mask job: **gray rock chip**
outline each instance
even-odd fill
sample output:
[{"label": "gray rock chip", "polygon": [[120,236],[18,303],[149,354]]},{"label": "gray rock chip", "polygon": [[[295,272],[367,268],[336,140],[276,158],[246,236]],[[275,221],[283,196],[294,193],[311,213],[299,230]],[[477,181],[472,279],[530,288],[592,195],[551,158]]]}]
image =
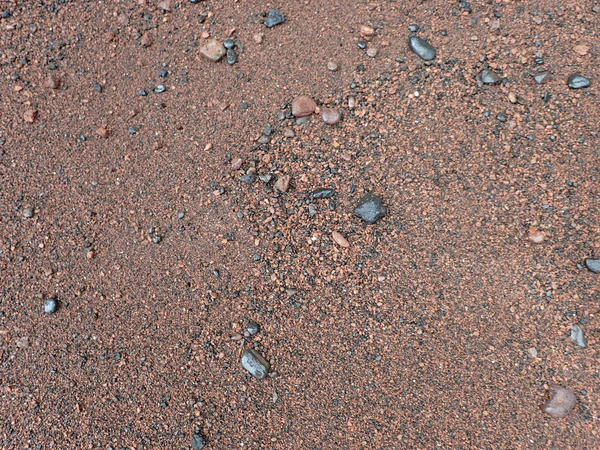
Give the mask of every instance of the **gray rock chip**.
[{"label": "gray rock chip", "polygon": [[575,406],[577,402],[575,395],[569,390],[557,385],[551,385],[549,388],[553,395],[542,407],[543,412],[553,417],[562,418],[567,416]]},{"label": "gray rock chip", "polygon": [[226,59],[228,64],[231,65],[235,64],[237,61],[237,55],[234,49],[233,48],[229,48],[228,50],[227,48]]},{"label": "gray rock chip", "polygon": [[495,84],[501,81],[501,77],[491,70],[487,69],[483,69],[480,73],[479,75],[479,79],[482,83],[487,84]]},{"label": "gray rock chip", "polygon": [[421,58],[426,61],[433,60],[436,56],[436,52],[433,46],[429,42],[414,35],[411,35],[408,41],[410,49]]},{"label": "gray rock chip", "polygon": [[319,188],[312,192],[312,197],[316,199],[330,198],[331,197],[335,195],[335,190],[331,188]]},{"label": "gray rock chip", "polygon": [[242,356],[241,361],[242,367],[246,370],[252,375],[258,379],[264,379],[267,375],[270,369],[270,364],[263,356],[253,349],[248,349],[250,350],[246,350]]},{"label": "gray rock chip", "polygon": [[572,74],[568,79],[568,87],[574,89],[588,88],[591,84],[591,81],[587,78],[586,78],[581,75],[577,74]]},{"label": "gray rock chip", "polygon": [[206,443],[206,441],[202,435],[196,433],[192,435],[192,440],[191,447],[192,445],[192,450],[201,450],[205,447]]},{"label": "gray rock chip", "polygon": [[227,49],[233,49],[235,45],[235,42],[231,39],[225,39],[223,43],[224,47]]},{"label": "gray rock chip", "polygon": [[275,9],[271,9],[269,12],[264,24],[267,28],[271,28],[284,22],[285,18],[284,17],[280,12]]},{"label": "gray rock chip", "polygon": [[47,314],[52,314],[57,311],[58,304],[57,300],[53,298],[50,298],[45,300],[44,305],[44,312]]},{"label": "gray rock chip", "polygon": [[580,326],[576,325],[573,325],[570,333],[571,342],[582,348],[586,348],[587,346],[587,342],[583,331]]},{"label": "gray rock chip", "polygon": [[594,273],[600,273],[600,259],[591,258],[587,258],[586,260],[585,258],[585,265],[587,269]]},{"label": "gray rock chip", "polygon": [[256,322],[253,321],[249,322],[246,328],[246,330],[250,335],[254,335],[258,333],[260,330],[260,325]]},{"label": "gray rock chip", "polygon": [[247,171],[249,172],[242,176],[240,178],[241,181],[248,184],[252,184],[256,179],[256,173],[253,171]]},{"label": "gray rock chip", "polygon": [[549,80],[550,76],[548,72],[542,72],[540,73],[533,75],[533,77],[536,83],[540,84],[544,84],[545,83]]},{"label": "gray rock chip", "polygon": [[354,210],[354,214],[362,219],[369,224],[373,224],[383,217],[384,217],[387,211],[381,198],[372,194],[366,194],[359,202],[359,203]]}]

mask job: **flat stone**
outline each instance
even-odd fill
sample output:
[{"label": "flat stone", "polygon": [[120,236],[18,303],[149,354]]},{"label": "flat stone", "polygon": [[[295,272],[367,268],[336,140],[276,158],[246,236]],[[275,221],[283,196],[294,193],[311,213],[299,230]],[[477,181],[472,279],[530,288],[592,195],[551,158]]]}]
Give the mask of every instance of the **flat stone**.
[{"label": "flat stone", "polygon": [[275,188],[281,192],[287,192],[291,180],[291,176],[289,175],[283,175],[279,177],[275,183]]},{"label": "flat stone", "polygon": [[241,361],[242,367],[246,370],[252,375],[258,379],[264,379],[267,375],[270,369],[270,364],[263,356],[253,349],[249,349],[244,352],[242,356]]},{"label": "flat stone", "polygon": [[591,258],[587,258],[586,260],[585,258],[585,265],[587,269],[594,273],[600,273],[600,259]]},{"label": "flat stone", "polygon": [[425,40],[414,35],[411,35],[408,41],[410,49],[421,58],[426,61],[434,60],[436,56],[436,52],[434,48],[430,43]]},{"label": "flat stone", "polygon": [[482,83],[487,84],[495,84],[501,81],[501,77],[491,70],[487,69],[483,69],[480,73],[479,75],[479,79]]},{"label": "flat stone", "polygon": [[349,242],[346,239],[342,234],[336,231],[332,231],[332,237],[333,241],[341,247],[345,248],[349,248],[350,246]]},{"label": "flat stone", "polygon": [[591,84],[591,82],[589,79],[578,74],[572,74],[568,79],[568,87],[574,89],[588,88]]},{"label": "flat stone", "polygon": [[335,194],[335,190],[331,188],[321,188],[314,190],[312,193],[312,197],[316,199],[320,199],[333,197]]},{"label": "flat stone", "polygon": [[587,342],[583,331],[580,326],[576,325],[573,325],[570,332],[570,336],[571,342],[575,344],[580,347],[585,348],[587,347]]},{"label": "flat stone", "polygon": [[217,62],[226,54],[226,50],[222,43],[213,38],[208,40],[205,44],[200,47],[200,52],[203,56],[212,61]]},{"label": "flat stone", "polygon": [[341,115],[339,111],[339,110],[332,108],[324,108],[321,113],[322,119],[324,122],[330,125],[334,125],[338,123],[341,119]]},{"label": "flat stone", "polygon": [[369,224],[373,224],[383,217],[384,217],[387,211],[381,198],[372,194],[366,194],[359,202],[359,203],[354,210],[354,214],[362,219]]},{"label": "flat stone", "polygon": [[313,114],[317,107],[316,102],[311,98],[307,96],[302,95],[295,98],[292,102],[292,114],[297,118],[305,117]]},{"label": "flat stone", "polygon": [[558,418],[562,418],[567,416],[575,406],[577,402],[575,395],[569,390],[557,385],[553,385],[548,388],[553,395],[542,407],[542,411],[551,416]]},{"label": "flat stone", "polygon": [[284,22],[285,21],[285,17],[280,12],[275,9],[271,9],[269,12],[264,24],[267,28],[271,28]]}]

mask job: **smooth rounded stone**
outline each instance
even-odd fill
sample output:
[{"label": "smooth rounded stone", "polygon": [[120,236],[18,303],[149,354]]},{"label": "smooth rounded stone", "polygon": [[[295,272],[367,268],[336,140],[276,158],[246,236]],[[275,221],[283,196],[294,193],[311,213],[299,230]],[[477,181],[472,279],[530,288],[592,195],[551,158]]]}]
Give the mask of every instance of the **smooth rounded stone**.
[{"label": "smooth rounded stone", "polygon": [[44,312],[47,314],[52,314],[57,311],[58,304],[57,300],[53,298],[50,298],[45,300],[44,305]]},{"label": "smooth rounded stone", "polygon": [[226,58],[228,64],[231,65],[235,64],[237,61],[237,55],[233,49],[231,48],[229,49],[227,49]]},{"label": "smooth rounded stone", "polygon": [[585,265],[587,269],[594,273],[600,273],[600,259],[591,258],[587,258],[586,260],[585,258]]},{"label": "smooth rounded stone", "polygon": [[263,356],[253,349],[249,349],[244,352],[242,356],[241,361],[242,367],[252,375],[258,379],[264,379],[267,375],[270,368],[270,364]]},{"label": "smooth rounded stone", "polygon": [[223,46],[227,49],[233,49],[235,45],[235,42],[231,39],[225,39],[223,42]]},{"label": "smooth rounded stone", "polygon": [[562,418],[567,416],[575,406],[577,402],[575,395],[567,389],[557,385],[552,385],[548,388],[553,394],[542,407],[543,412],[551,416],[558,418]]},{"label": "smooth rounded stone", "polygon": [[549,81],[550,75],[548,72],[543,72],[533,75],[533,77],[535,82],[539,84],[543,84]]},{"label": "smooth rounded stone", "polygon": [[319,199],[330,198],[335,195],[335,190],[331,188],[321,188],[314,190],[312,193],[312,197],[316,199]]},{"label": "smooth rounded stone", "polygon": [[425,40],[414,35],[410,35],[408,41],[410,49],[421,58],[426,61],[433,60],[436,56],[436,52],[434,48],[430,43]]},{"label": "smooth rounded stone", "polygon": [[339,65],[337,62],[333,61],[328,61],[327,64],[328,71],[329,70],[333,72],[337,71],[339,69]]},{"label": "smooth rounded stone", "polygon": [[372,194],[366,194],[359,202],[353,213],[369,224],[373,224],[383,217],[384,217],[387,211],[380,197]]},{"label": "smooth rounded stone", "polygon": [[197,433],[194,433],[192,437],[192,443],[191,441],[192,450],[202,450],[205,446],[206,445],[206,441],[203,436]]},{"label": "smooth rounded stone", "polygon": [[247,324],[246,330],[249,334],[250,335],[256,335],[260,330],[260,326],[257,322],[251,321]]},{"label": "smooth rounded stone", "polygon": [[322,120],[326,123],[330,125],[334,125],[338,123],[340,121],[341,117],[339,110],[332,108],[324,108],[321,113]]},{"label": "smooth rounded stone", "polygon": [[206,58],[214,62],[218,61],[226,54],[226,50],[224,46],[220,42],[213,38],[208,40],[205,44],[200,47],[200,53]]},{"label": "smooth rounded stone", "polygon": [[269,12],[264,24],[267,28],[271,28],[284,22],[285,21],[285,17],[280,12],[275,9],[271,9]]},{"label": "smooth rounded stone", "polygon": [[160,84],[154,89],[155,94],[156,93],[162,93],[166,91],[166,87],[164,85]]},{"label": "smooth rounded stone", "polygon": [[587,347],[587,342],[583,331],[580,326],[576,325],[573,325],[570,332],[570,336],[571,342],[575,344],[580,347],[585,348]]},{"label": "smooth rounded stone", "polygon": [[307,96],[302,95],[295,98],[292,102],[292,113],[296,118],[300,118],[308,116],[314,113],[317,107],[316,102],[311,98]]},{"label": "smooth rounded stone", "polygon": [[574,89],[588,88],[591,84],[591,81],[587,78],[579,74],[572,74],[568,79],[568,87]]},{"label": "smooth rounded stone", "polygon": [[349,248],[350,244],[344,236],[340,233],[336,231],[333,231],[331,235],[334,242],[343,248]]},{"label": "smooth rounded stone", "polygon": [[487,69],[483,69],[480,73],[479,75],[479,79],[482,83],[487,84],[495,84],[501,81],[501,77],[491,70]]}]

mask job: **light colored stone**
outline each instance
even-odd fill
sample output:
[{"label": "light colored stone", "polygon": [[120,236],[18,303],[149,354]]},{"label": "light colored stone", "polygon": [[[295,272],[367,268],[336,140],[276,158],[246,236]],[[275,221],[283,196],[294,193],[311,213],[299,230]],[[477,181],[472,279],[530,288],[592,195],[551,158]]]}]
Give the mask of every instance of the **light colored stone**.
[{"label": "light colored stone", "polygon": [[347,241],[345,237],[338,232],[333,230],[332,235],[332,239],[341,247],[345,248],[349,248],[350,246],[349,242]]},{"label": "light colored stone", "polygon": [[277,180],[275,184],[275,188],[281,192],[286,192],[289,188],[289,184],[291,180],[291,176],[289,175],[281,175]]},{"label": "light colored stone", "polygon": [[323,108],[322,112],[321,113],[322,120],[326,123],[332,125],[336,124],[340,121],[341,117],[339,110],[331,108]]},{"label": "light colored stone", "polygon": [[295,98],[292,102],[292,113],[295,117],[299,118],[308,116],[314,113],[317,107],[316,102],[311,98],[307,96],[302,95]]},{"label": "light colored stone", "polygon": [[552,385],[548,388],[552,395],[542,407],[542,411],[551,416],[558,418],[566,417],[572,410],[575,406],[577,402],[575,395],[570,391],[562,386]]},{"label": "light colored stone", "polygon": [[200,47],[200,53],[206,58],[214,62],[218,61],[226,54],[226,50],[222,43],[213,38],[212,38]]},{"label": "light colored stone", "polygon": [[258,379],[264,379],[267,375],[270,369],[270,365],[268,361],[259,353],[252,349],[248,349],[250,350],[246,350],[242,356],[241,361],[242,367],[246,370],[252,375]]}]

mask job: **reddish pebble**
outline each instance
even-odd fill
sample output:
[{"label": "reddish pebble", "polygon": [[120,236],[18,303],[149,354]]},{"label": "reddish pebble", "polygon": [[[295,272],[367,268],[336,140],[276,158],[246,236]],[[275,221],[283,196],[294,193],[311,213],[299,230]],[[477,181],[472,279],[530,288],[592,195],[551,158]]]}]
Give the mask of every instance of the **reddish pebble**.
[{"label": "reddish pebble", "polygon": [[97,134],[102,138],[106,139],[108,136],[108,131],[106,128],[102,127],[97,129]]},{"label": "reddish pebble", "polygon": [[349,242],[338,232],[333,230],[332,235],[332,239],[341,247],[345,248],[349,248],[350,246]]},{"label": "reddish pebble", "polygon": [[369,47],[366,52],[368,57],[374,58],[377,56],[378,52],[377,48],[375,47]]},{"label": "reddish pebble", "polygon": [[44,84],[46,88],[53,89],[58,89],[60,85],[60,80],[57,75],[51,74],[50,74],[46,80]]},{"label": "reddish pebble", "polygon": [[144,33],[141,38],[140,42],[142,46],[147,47],[151,46],[153,42],[153,40],[151,36],[147,33]]},{"label": "reddish pebble", "polygon": [[239,170],[241,167],[243,163],[243,160],[240,158],[238,158],[232,162],[231,166],[232,170]]},{"label": "reddish pebble", "polygon": [[339,110],[331,108],[324,108],[321,113],[322,119],[325,123],[332,125],[336,124],[340,121],[341,117]]},{"label": "reddish pebble", "polygon": [[307,96],[297,96],[292,102],[292,114],[297,118],[301,117],[305,117],[310,115],[314,113],[317,106],[314,100]]},{"label": "reddish pebble", "polygon": [[28,110],[24,113],[23,117],[24,121],[28,123],[33,123],[36,119],[38,114],[36,110]]},{"label": "reddish pebble", "polygon": [[528,229],[528,237],[530,241],[536,244],[542,243],[545,239],[545,233],[534,227],[533,226]]},{"label": "reddish pebble", "polygon": [[283,175],[278,178],[278,179],[275,184],[275,188],[281,192],[286,192],[289,188],[289,184],[291,180],[291,176],[289,175]]},{"label": "reddish pebble", "polygon": [[295,137],[295,133],[292,129],[288,128],[284,130],[284,137],[291,138]]},{"label": "reddish pebble", "polygon": [[575,395],[569,390],[557,385],[553,385],[548,388],[553,394],[551,398],[542,406],[542,411],[549,415],[559,418],[562,418],[567,416],[575,406],[577,402]]}]

